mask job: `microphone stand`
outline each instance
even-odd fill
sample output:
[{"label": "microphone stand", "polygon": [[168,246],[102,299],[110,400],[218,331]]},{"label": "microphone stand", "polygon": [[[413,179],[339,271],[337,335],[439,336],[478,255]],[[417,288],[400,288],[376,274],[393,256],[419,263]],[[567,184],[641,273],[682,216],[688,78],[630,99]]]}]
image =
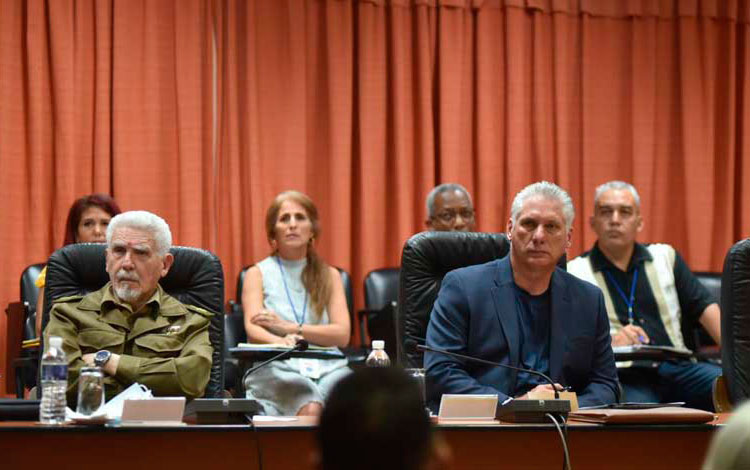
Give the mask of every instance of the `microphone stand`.
[{"label": "microphone stand", "polygon": [[414,345],[417,350],[432,352],[458,358],[464,360],[497,367],[501,367],[528,373],[542,377],[551,385],[554,391],[554,400],[524,399],[512,399],[506,403],[498,404],[496,415],[497,419],[507,422],[532,423],[543,423],[548,421],[548,414],[561,417],[564,421],[571,409],[570,400],[560,400],[557,388],[551,378],[541,372],[489,361],[424,345],[415,344]]},{"label": "microphone stand", "polygon": [[264,367],[268,364],[274,361],[279,360],[288,356],[295,352],[300,352],[308,350],[309,344],[307,340],[301,339],[297,341],[294,347],[284,351],[257,365],[253,367],[246,372],[243,377],[247,377],[247,376]]}]

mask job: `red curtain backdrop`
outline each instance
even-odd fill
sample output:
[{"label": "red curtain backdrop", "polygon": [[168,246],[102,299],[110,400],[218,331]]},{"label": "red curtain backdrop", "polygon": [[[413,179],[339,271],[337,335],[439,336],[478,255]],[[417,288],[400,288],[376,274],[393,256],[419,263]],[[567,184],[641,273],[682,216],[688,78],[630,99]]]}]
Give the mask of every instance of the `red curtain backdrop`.
[{"label": "red curtain backdrop", "polygon": [[[263,227],[264,212],[275,194],[291,187],[308,193],[319,206],[324,230],[317,247],[328,261],[353,273],[358,308],[362,306],[361,280],[370,269],[398,265],[403,241],[424,228],[426,194],[436,183],[462,182],[474,196],[480,231],[504,231],[513,194],[527,184],[545,178],[569,189],[578,210],[569,257],[590,248],[595,238],[588,226],[595,186],[609,179],[633,181],[641,193],[645,226],[640,240],[675,244],[694,270],[720,271],[726,249],[750,230],[750,190],[744,189],[750,176],[748,77],[748,2],[744,0],[235,0],[5,0],[0,3],[0,184],[7,199],[0,213],[0,306],[18,298],[18,280],[25,265],[42,261],[62,243],[66,212],[74,199],[90,192],[110,192],[125,209],[148,209],[167,218],[177,243],[207,248],[221,256],[225,272],[227,299],[233,299],[238,270],[266,256],[269,250]],[[0,364],[4,364],[5,316],[0,314]]]}]

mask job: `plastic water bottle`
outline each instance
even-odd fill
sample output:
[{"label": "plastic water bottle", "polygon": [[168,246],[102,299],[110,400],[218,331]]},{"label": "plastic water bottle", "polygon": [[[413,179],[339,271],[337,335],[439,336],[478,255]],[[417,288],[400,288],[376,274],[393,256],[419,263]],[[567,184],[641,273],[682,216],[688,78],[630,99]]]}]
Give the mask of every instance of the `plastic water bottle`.
[{"label": "plastic water bottle", "polygon": [[65,420],[66,398],[68,371],[68,364],[62,346],[62,337],[52,336],[49,339],[49,344],[41,360],[41,381],[42,395],[40,409],[40,423],[45,424],[63,424]]},{"label": "plastic water bottle", "polygon": [[390,359],[388,355],[384,349],[384,340],[372,340],[372,350],[366,360],[366,366],[371,367],[386,367],[390,366]]}]

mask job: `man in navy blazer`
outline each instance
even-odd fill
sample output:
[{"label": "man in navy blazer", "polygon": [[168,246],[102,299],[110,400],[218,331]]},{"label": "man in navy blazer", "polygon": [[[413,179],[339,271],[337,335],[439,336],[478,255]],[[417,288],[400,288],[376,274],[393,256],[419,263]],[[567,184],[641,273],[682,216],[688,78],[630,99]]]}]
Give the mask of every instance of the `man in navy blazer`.
[{"label": "man in navy blazer", "polygon": [[[587,406],[616,402],[618,390],[617,377],[603,296],[599,288],[580,280],[557,267],[557,262],[570,244],[574,209],[569,194],[550,182],[539,182],[526,187],[514,197],[507,232],[511,245],[509,256],[488,263],[454,270],[446,275],[431,314],[426,341],[428,346],[544,373],[552,378],[558,387],[567,386],[577,393],[579,406]],[[440,353],[426,352],[424,361],[431,384],[431,395],[438,399],[443,394],[497,394],[501,403],[510,397],[521,398],[534,389],[552,390],[552,386],[538,376],[505,368],[467,362]]]}]

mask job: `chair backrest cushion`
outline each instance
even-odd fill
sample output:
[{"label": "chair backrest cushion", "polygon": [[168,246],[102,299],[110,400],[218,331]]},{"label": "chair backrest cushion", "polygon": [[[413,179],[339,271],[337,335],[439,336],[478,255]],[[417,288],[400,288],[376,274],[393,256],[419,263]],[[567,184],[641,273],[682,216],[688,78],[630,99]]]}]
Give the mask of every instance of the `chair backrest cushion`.
[{"label": "chair backrest cushion", "polygon": [[364,285],[365,308],[369,310],[379,310],[390,304],[398,299],[400,268],[382,268],[371,271],[365,278]]},{"label": "chair backrest cushion", "polygon": [[[703,347],[714,345],[716,344],[697,319],[690,321],[683,315],[682,324],[682,333],[685,344],[690,350],[697,351]],[[720,303],[721,294],[721,273],[711,272],[694,272],[695,277],[708,292],[712,302]]]},{"label": "chair backrest cushion", "polygon": [[434,302],[437,297],[443,278],[447,272],[465,266],[484,263],[505,256],[508,252],[510,245],[504,233],[494,233],[430,232],[415,234],[405,244],[402,252],[397,322],[398,360],[405,367],[423,367],[423,354],[419,352],[407,352],[405,348],[405,340],[410,336],[417,338],[424,338]]},{"label": "chair backrest cushion", "polygon": [[24,321],[24,339],[31,339],[36,337],[36,330],[35,326],[36,318],[36,312],[39,292],[39,288],[36,285],[36,281],[45,265],[45,263],[38,263],[31,265],[24,269],[20,281],[20,301],[28,304],[27,311],[27,315]]},{"label": "chair backrest cushion", "polygon": [[[174,246],[170,250],[174,258],[174,263],[166,276],[159,281],[165,291],[183,303],[201,307],[214,313],[209,326],[209,335],[213,350],[211,375],[204,396],[209,397],[218,397],[222,395],[223,385],[223,328],[224,280],[222,266],[217,256],[205,250],[188,247]],[[45,291],[43,325],[47,324],[52,299],[74,295],[84,295],[99,289],[110,280],[105,267],[105,244],[97,243],[68,245],[53,253],[49,260]]]},{"label": "chair backrest cushion", "polygon": [[721,351],[723,375],[727,386],[730,401],[735,404],[750,398],[750,242],[749,238],[736,243],[728,252],[724,262],[721,284],[721,332],[722,346]]}]

